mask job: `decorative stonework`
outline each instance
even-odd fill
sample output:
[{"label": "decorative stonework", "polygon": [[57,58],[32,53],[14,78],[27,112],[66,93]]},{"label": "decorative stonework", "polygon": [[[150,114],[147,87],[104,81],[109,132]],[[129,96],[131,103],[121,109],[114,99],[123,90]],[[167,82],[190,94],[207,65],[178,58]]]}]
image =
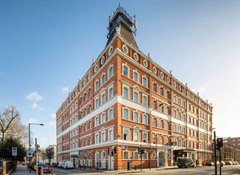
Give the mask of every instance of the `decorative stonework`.
[{"label": "decorative stonework", "polygon": [[126,54],[130,53],[129,52],[129,50],[127,46],[126,45],[125,43],[122,47],[122,51]]},{"label": "decorative stonework", "polygon": [[152,69],[152,70],[154,74],[157,74],[157,69],[154,65]]},{"label": "decorative stonework", "polygon": [[139,57],[137,53],[135,52],[133,55],[133,57],[135,61],[139,61]]},{"label": "decorative stonework", "polygon": [[112,56],[113,50],[113,46],[110,46],[108,52],[109,57],[111,54]]},{"label": "decorative stonework", "polygon": [[143,66],[147,68],[148,67],[148,63],[146,59],[143,61]]},{"label": "decorative stonework", "polygon": [[164,73],[162,72],[160,72],[160,78],[163,79],[164,79]]},{"label": "decorative stonework", "polygon": [[101,65],[103,65],[104,64],[106,59],[104,58],[106,57],[102,56],[101,61]]},{"label": "decorative stonework", "polygon": [[94,70],[95,73],[98,72],[98,65],[95,65]]}]

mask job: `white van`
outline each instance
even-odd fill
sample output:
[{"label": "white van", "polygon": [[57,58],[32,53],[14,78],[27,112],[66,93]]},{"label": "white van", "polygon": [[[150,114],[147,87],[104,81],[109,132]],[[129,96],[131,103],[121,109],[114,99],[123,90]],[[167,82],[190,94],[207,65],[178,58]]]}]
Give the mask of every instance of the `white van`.
[{"label": "white van", "polygon": [[73,163],[70,161],[66,161],[62,166],[63,168],[68,169],[73,168]]}]

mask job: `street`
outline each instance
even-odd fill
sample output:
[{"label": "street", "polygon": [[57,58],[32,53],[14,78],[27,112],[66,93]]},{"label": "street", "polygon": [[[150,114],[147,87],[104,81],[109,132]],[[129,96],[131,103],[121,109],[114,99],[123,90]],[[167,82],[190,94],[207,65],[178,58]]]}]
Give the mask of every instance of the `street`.
[{"label": "street", "polygon": [[[54,174],[57,175],[65,175],[69,174],[73,175],[92,174],[96,175],[101,174],[134,174],[139,175],[137,174],[166,175],[214,175],[214,167],[202,167],[190,168],[184,169],[186,168],[181,169],[172,167],[173,168],[165,169],[154,169],[148,170],[150,169],[144,169],[142,173],[140,170],[125,171],[127,170],[115,171],[96,171],[94,168],[93,171],[80,169],[66,169],[54,168]],[[222,175],[240,175],[240,165],[234,165],[230,166],[224,166],[222,170]],[[26,168],[27,167],[21,166],[19,166],[16,171],[13,175],[35,175],[34,171],[31,172],[33,173],[29,173]]]}]

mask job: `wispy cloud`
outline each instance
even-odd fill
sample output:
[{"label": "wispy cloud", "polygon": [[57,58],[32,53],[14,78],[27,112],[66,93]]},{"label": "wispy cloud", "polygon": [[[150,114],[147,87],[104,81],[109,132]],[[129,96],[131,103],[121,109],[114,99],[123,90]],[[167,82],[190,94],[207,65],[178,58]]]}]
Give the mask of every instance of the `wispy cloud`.
[{"label": "wispy cloud", "polygon": [[32,92],[27,95],[26,96],[25,98],[30,101],[35,101],[33,102],[41,101],[43,98],[43,96],[39,95],[37,91],[33,91],[35,92]]},{"label": "wispy cloud", "polygon": [[62,91],[65,93],[69,92],[69,87],[66,86],[62,88]]},{"label": "wispy cloud", "polygon": [[205,86],[201,86],[197,88],[192,88],[191,90],[196,93],[199,92],[200,94],[205,92],[207,89]]},{"label": "wispy cloud", "polygon": [[50,115],[52,119],[56,119],[56,114],[55,113],[51,113]]},{"label": "wispy cloud", "polygon": [[39,95],[37,91],[33,91],[35,92],[32,92],[25,96],[25,99],[31,102],[31,108],[34,110],[40,111],[44,111],[44,107],[41,106],[37,103],[43,99],[43,95],[42,97],[40,94]]},{"label": "wispy cloud", "polygon": [[39,123],[39,120],[35,118],[30,118],[27,124],[30,123]]},{"label": "wispy cloud", "polygon": [[35,110],[40,111],[44,111],[44,107],[39,106],[38,103],[34,102],[32,104],[32,109]]}]

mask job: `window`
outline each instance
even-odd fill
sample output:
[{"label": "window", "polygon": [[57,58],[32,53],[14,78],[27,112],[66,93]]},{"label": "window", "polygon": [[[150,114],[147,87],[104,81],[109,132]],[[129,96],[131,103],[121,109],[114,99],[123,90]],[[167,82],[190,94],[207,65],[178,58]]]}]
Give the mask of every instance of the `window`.
[{"label": "window", "polygon": [[157,127],[157,118],[153,118],[153,126],[156,127]]},{"label": "window", "polygon": [[134,151],[133,154],[133,158],[134,160],[138,160],[139,158],[139,156],[138,151]]},{"label": "window", "polygon": [[148,143],[148,133],[147,132],[143,132],[143,141],[144,143]]},{"label": "window", "polygon": [[95,119],[95,126],[99,126],[99,118],[98,115]]},{"label": "window", "polygon": [[104,113],[102,113],[101,118],[101,124],[105,123],[106,121],[106,114]]},{"label": "window", "polygon": [[108,132],[108,141],[113,141],[114,140],[113,135],[113,129],[109,129]]},{"label": "window", "polygon": [[114,71],[113,66],[109,66],[111,67],[108,69],[108,79],[109,79],[113,76],[114,72],[112,71]]},{"label": "window", "polygon": [[142,117],[142,123],[144,124],[148,124],[148,118],[146,114],[143,114]]},{"label": "window", "polygon": [[134,111],[136,112],[133,112],[133,121],[135,122],[139,122],[139,116],[138,112]]},{"label": "window", "polygon": [[99,99],[97,97],[95,100],[95,109],[99,108]]},{"label": "window", "polygon": [[97,134],[99,133],[95,134],[95,144],[98,144],[99,142],[99,134]]},{"label": "window", "polygon": [[164,106],[162,104],[160,107],[160,112],[163,113],[164,113]]},{"label": "window", "polygon": [[108,119],[109,121],[114,119],[114,109],[110,109],[108,115]]},{"label": "window", "polygon": [[164,96],[164,90],[162,86],[160,89],[160,95],[163,96]]},{"label": "window", "polygon": [[103,85],[106,81],[106,77],[104,73],[101,77],[101,85]]},{"label": "window", "polygon": [[163,129],[164,129],[164,121],[162,119],[160,122],[160,128]]},{"label": "window", "polygon": [[134,91],[133,94],[133,101],[137,103],[139,102],[139,92],[138,91]]},{"label": "window", "polygon": [[133,73],[133,80],[136,82],[140,81],[139,80],[139,76],[137,72],[135,70]]},{"label": "window", "polygon": [[125,65],[123,65],[123,72],[122,72],[124,76],[128,77],[129,71],[127,66]]},{"label": "window", "polygon": [[104,92],[101,96],[101,105],[105,104],[106,102],[106,96]]},{"label": "window", "polygon": [[123,140],[129,140],[129,133],[130,133],[128,128],[124,128],[123,133]]},{"label": "window", "polygon": [[129,113],[128,109],[124,108],[123,111],[123,119],[129,120]]},{"label": "window", "polygon": [[142,156],[142,159],[145,160],[149,159],[148,158],[148,152],[147,154],[146,150]]},{"label": "window", "polygon": [[157,108],[157,101],[155,99],[153,102],[153,109],[156,110]]},{"label": "window", "polygon": [[168,122],[168,130],[171,130],[171,124],[172,123]]},{"label": "window", "polygon": [[134,142],[138,142],[139,136],[139,131],[138,130],[134,130],[133,136],[133,140]]},{"label": "window", "polygon": [[155,82],[153,85],[153,91],[157,93],[157,84]]},{"label": "window", "polygon": [[106,141],[106,136],[105,131],[102,131],[101,136],[101,141],[102,143]]},{"label": "window", "polygon": [[128,99],[129,97],[129,88],[125,86],[123,88],[123,97]]},{"label": "window", "polygon": [[129,159],[129,152],[127,151],[123,151],[123,159]]},{"label": "window", "polygon": [[167,91],[167,99],[171,99],[171,96],[169,91]]},{"label": "window", "polygon": [[147,95],[143,95],[142,101],[142,105],[146,107],[148,106],[148,99]]},{"label": "window", "polygon": [[146,77],[144,77],[146,76],[142,77],[142,84],[144,87],[148,87],[148,82]]},{"label": "window", "polygon": [[99,88],[99,83],[98,79],[95,83],[95,90],[96,92]]},{"label": "window", "polygon": [[108,94],[109,100],[113,98],[114,97],[113,88],[114,87],[110,87],[108,91]]}]

